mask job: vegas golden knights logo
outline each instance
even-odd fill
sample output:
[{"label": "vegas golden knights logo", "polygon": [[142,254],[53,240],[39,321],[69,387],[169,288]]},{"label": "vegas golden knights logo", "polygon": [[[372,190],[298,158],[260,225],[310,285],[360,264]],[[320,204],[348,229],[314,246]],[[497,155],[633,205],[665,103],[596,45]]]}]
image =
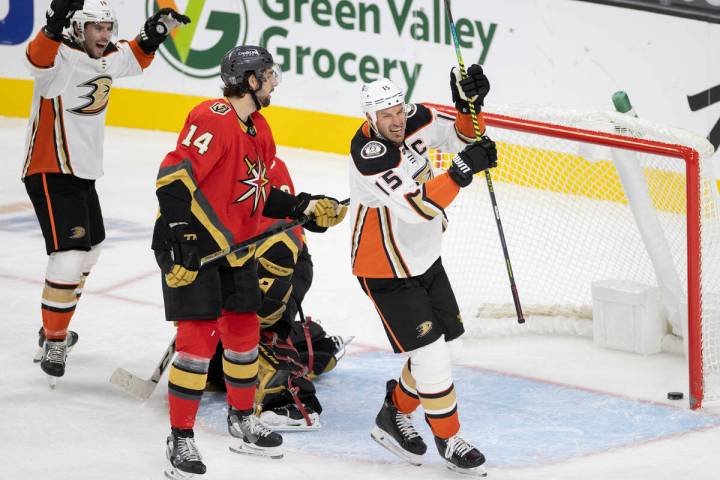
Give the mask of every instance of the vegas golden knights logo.
[{"label": "vegas golden knights logo", "polygon": [[95,115],[100,113],[105,110],[108,104],[112,82],[112,78],[108,76],[100,76],[81,84],[77,87],[87,87],[91,89],[88,93],[79,97],[88,100],[84,105],[73,109],[69,109],[70,112],[82,115]]}]

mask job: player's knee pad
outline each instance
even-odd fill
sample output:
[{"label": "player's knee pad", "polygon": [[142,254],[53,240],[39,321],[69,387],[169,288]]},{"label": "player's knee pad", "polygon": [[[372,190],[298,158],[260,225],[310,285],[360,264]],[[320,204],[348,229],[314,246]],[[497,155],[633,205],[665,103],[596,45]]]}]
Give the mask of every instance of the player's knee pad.
[{"label": "player's knee pad", "polygon": [[256,348],[259,342],[260,334],[260,328],[257,314],[254,312],[241,312],[223,311],[222,317],[219,320],[220,335],[225,349],[237,352],[247,352]]},{"label": "player's knee pad", "polygon": [[90,251],[84,252],[86,253],[84,261],[82,267],[82,273],[89,273],[98,261],[102,247],[101,248],[101,243],[92,247]]},{"label": "player's knee pad", "polygon": [[289,281],[279,278],[262,277],[259,281],[260,288],[263,293],[263,297],[261,305],[257,313],[260,322],[263,327],[271,326],[281,318],[292,293],[292,285]]},{"label": "player's knee pad", "polygon": [[443,338],[441,338],[430,344],[409,352],[412,375],[416,382],[417,390],[421,392],[434,392],[441,391],[449,387],[452,383],[452,377],[451,360],[449,350]]},{"label": "player's knee pad", "polygon": [[88,252],[80,250],[64,250],[66,251],[53,252],[49,256],[46,273],[46,279],[52,282],[71,284],[76,284],[80,281],[83,271],[83,266]]},{"label": "player's knee pad", "polygon": [[446,342],[447,347],[449,351],[452,363],[457,363],[461,361],[462,356],[464,349],[464,345],[463,341],[461,337],[458,337],[450,341]]}]

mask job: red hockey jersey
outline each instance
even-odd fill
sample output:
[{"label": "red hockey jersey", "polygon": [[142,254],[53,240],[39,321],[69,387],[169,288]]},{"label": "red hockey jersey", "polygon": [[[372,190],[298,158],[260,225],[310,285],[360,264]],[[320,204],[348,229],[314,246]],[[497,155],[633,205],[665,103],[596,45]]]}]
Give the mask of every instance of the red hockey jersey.
[{"label": "red hockey jersey", "polygon": [[[198,234],[199,254],[204,256],[242,241],[259,233],[262,212],[271,187],[267,169],[268,160],[274,159],[276,149],[270,128],[263,116],[257,112],[252,113],[247,124],[242,123],[227,99],[215,99],[202,102],[190,112],[181,131],[175,150],[166,155],[161,164],[156,184],[157,189],[178,187],[173,182],[179,182],[189,193],[191,224]],[[166,248],[163,244],[166,237],[167,226],[163,218],[159,216],[153,241],[153,248],[157,250]],[[229,255],[226,260],[233,266],[240,266],[254,255],[254,247],[247,251]]]}]

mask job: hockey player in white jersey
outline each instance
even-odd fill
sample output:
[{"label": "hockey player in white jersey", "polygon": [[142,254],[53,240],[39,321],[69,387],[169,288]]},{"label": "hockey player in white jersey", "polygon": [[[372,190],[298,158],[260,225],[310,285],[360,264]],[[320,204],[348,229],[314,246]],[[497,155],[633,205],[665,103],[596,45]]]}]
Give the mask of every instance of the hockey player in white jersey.
[{"label": "hockey player in white jersey", "polygon": [[133,40],[114,43],[113,38],[117,33],[117,18],[109,0],[52,0],[46,14],[46,24],[29,43],[27,49],[27,62],[35,82],[22,173],[22,179],[35,210],[45,241],[48,262],[41,304],[42,324],[40,335],[43,352],[40,356],[42,370],[50,376],[52,387],[55,378],[64,375],[68,347],[77,342],[77,335],[68,328],[86,278],[98,258],[105,231],[94,181],[103,175],[102,163],[105,116],[113,80],[124,76],[139,75],[152,62],[155,52],[173,28],[191,20],[171,9],[163,9],[146,20],[139,35]]},{"label": "hockey player in white jersey", "polygon": [[[478,475],[485,475],[483,454],[459,435],[458,409],[451,371],[451,358],[457,349],[464,330],[457,303],[441,261],[441,239],[446,223],[444,210],[463,188],[472,182],[474,174],[496,166],[497,156],[495,144],[486,137],[474,143],[472,120],[469,114],[469,102],[473,102],[478,113],[490,85],[480,66],[472,65],[468,71],[469,77],[461,81],[455,68],[451,73],[452,95],[459,113],[456,118],[419,104],[405,104],[403,92],[390,80],[382,79],[362,85],[361,104],[367,120],[352,140],[350,173],[351,209],[355,219],[351,255],[353,272],[378,312],[393,350],[409,357],[398,380],[387,381],[385,400],[377,416],[372,438],[389,450],[413,464],[420,465],[427,446],[412,424],[410,416],[421,404],[440,454],[452,470]],[[435,175],[428,157],[430,148],[458,153],[446,172]],[[483,132],[482,116],[477,115]]]}]

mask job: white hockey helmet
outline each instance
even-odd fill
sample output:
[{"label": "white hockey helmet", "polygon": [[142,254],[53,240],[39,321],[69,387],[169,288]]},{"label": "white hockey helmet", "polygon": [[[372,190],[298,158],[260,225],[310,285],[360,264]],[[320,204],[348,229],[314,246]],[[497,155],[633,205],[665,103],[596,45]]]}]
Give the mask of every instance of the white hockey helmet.
[{"label": "white hockey helmet", "polygon": [[404,93],[397,85],[387,78],[381,78],[379,79],[362,85],[361,96],[361,105],[363,112],[369,115],[373,128],[377,120],[377,111],[401,104],[404,104]]},{"label": "white hockey helmet", "polygon": [[79,43],[84,42],[84,31],[86,23],[100,23],[111,22],[113,25],[113,37],[117,36],[118,28],[117,18],[113,8],[108,0],[85,0],[83,9],[75,12],[71,19],[70,30],[70,34],[73,39]]}]

